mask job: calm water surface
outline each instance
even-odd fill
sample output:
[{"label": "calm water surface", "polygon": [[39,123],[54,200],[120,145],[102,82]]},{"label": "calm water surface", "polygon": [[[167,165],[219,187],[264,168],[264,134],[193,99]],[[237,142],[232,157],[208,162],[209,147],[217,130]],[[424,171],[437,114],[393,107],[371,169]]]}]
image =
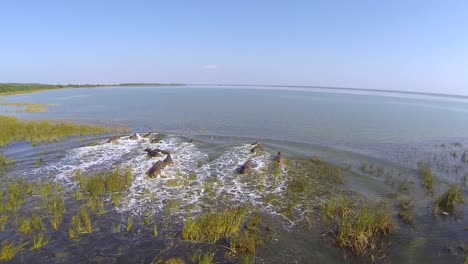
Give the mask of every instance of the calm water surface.
[{"label": "calm water surface", "polygon": [[[466,219],[462,216],[468,212],[468,207],[463,205],[459,216],[442,220],[433,218],[430,209],[434,201],[420,188],[416,169],[418,161],[423,160],[433,165],[436,179],[436,194],[441,193],[450,184],[460,184],[467,194],[468,164],[462,162],[461,157],[468,148],[468,99],[408,94],[333,91],[324,89],[312,90],[302,89],[213,87],[192,86],[188,87],[129,87],[56,90],[8,97],[5,102],[21,102],[54,104],[48,113],[33,114],[15,113],[1,105],[0,112],[33,119],[60,119],[86,123],[126,126],[134,132],[158,131],[172,135],[165,146],[174,150],[176,160],[181,166],[176,169],[185,172],[197,167],[201,161],[208,164],[196,169],[198,174],[228,179],[232,169],[247,158],[243,153],[249,148],[243,144],[256,140],[262,141],[270,152],[283,151],[288,158],[306,158],[316,155],[348,170],[346,187],[372,199],[393,202],[389,195],[391,189],[384,181],[366,174],[360,169],[364,163],[380,166],[393,175],[394,179],[412,181],[417,187],[414,193],[418,223],[416,227],[403,226],[393,237],[389,251],[393,262],[402,263],[460,261],[460,257],[448,256],[443,246],[451,241],[467,241]],[[112,154],[100,146],[86,147],[90,140],[73,139],[69,141],[32,148],[27,144],[15,144],[6,149],[5,153],[17,161],[16,174],[36,177],[61,173],[62,179],[68,179],[66,173],[78,168],[91,171],[111,168],[122,164],[135,165],[136,172],[142,174],[152,162],[142,159],[141,150],[147,143],[129,143],[124,146],[112,146]],[[320,232],[309,233],[291,229],[259,252],[259,258],[266,263],[338,263],[343,261],[341,252],[328,243],[324,243]],[[86,248],[89,255],[105,255],[109,252],[114,252],[115,248],[105,245],[111,241],[132,241],[162,248],[167,247],[167,241],[152,242],[151,238],[132,238],[113,235],[109,237],[98,236],[87,240],[71,250],[72,254],[82,254]],[[177,193],[159,189],[142,178],[134,187],[132,197],[139,201],[138,195],[152,188],[159,190],[170,198],[174,195],[183,196],[187,205],[198,198],[189,192]],[[258,202],[248,187],[227,181],[224,187],[226,191],[235,193],[240,201]],[[154,251],[130,245],[119,249],[127,254],[127,261],[135,255],[155,256]],[[149,205],[143,202],[134,202],[127,210],[138,213]],[[44,169],[33,168],[38,155],[44,158]],[[197,147],[183,143],[181,137],[197,139]],[[266,162],[271,156],[257,157],[259,163]],[[25,257],[31,259],[34,255]]]}]

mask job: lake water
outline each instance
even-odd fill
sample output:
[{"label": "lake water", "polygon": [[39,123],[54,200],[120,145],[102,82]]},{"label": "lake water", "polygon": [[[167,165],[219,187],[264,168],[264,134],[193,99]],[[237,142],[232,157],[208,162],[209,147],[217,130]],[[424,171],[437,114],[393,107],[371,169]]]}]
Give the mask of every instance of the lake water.
[{"label": "lake water", "polygon": [[[357,192],[371,199],[394,203],[389,196],[393,189],[384,178],[374,177],[362,169],[366,163],[390,173],[393,180],[408,180],[416,186],[413,194],[419,223],[416,227],[402,225],[399,232],[394,236],[389,251],[393,262],[409,263],[422,262],[443,263],[449,260],[459,261],[460,256],[449,256],[445,251],[444,245],[452,241],[467,241],[466,220],[462,217],[468,210],[467,205],[463,206],[458,217],[439,220],[433,217],[430,209],[435,199],[427,195],[420,186],[416,164],[422,160],[432,165],[436,179],[436,194],[440,194],[450,184],[460,184],[467,194],[468,164],[462,161],[463,152],[468,151],[468,99],[459,97],[438,97],[429,95],[347,91],[320,89],[188,86],[178,87],[125,87],[59,90],[7,97],[6,102],[20,102],[54,104],[47,113],[15,113],[9,108],[0,105],[0,112],[11,114],[28,119],[58,119],[86,123],[128,127],[134,133],[159,132],[167,135],[160,147],[172,150],[177,165],[168,171],[168,178],[175,177],[181,173],[197,173],[200,183],[214,177],[219,181],[219,192],[231,193],[233,201],[247,202],[272,215],[281,215],[262,200],[262,193],[231,175],[234,169],[250,157],[261,167],[268,163],[276,151],[282,151],[288,159],[307,159],[315,155],[345,169],[347,173],[346,189]],[[144,173],[153,163],[142,154],[142,149],[151,146],[149,142],[124,140],[118,145],[101,144],[88,146],[94,139],[78,139],[32,148],[27,144],[14,144],[6,149],[4,153],[18,161],[14,173],[32,178],[51,177],[72,189],[75,184],[70,176],[77,168],[86,172],[103,171],[118,166],[131,166],[137,175],[128,198],[129,202],[116,215],[127,213],[137,215],[148,210],[161,211],[167,200],[180,199],[183,210],[198,204],[203,192],[203,186],[194,186],[188,189],[172,189],[145,178]],[[342,255],[332,246],[322,243],[321,234],[302,232],[289,227],[287,232],[282,232],[274,243],[260,250],[259,259],[266,263],[315,263],[342,262]],[[262,142],[269,151],[259,156],[249,155],[250,143],[256,140]],[[281,193],[282,181],[275,185],[265,181],[266,192],[274,189]],[[153,191],[160,199],[156,202],[150,202],[145,195]],[[100,248],[111,239],[107,237],[94,241],[96,247]],[[33,168],[38,155],[44,158],[42,168]],[[152,256],[147,250],[128,247],[132,252]],[[190,143],[189,139],[195,139],[195,144]]]}]

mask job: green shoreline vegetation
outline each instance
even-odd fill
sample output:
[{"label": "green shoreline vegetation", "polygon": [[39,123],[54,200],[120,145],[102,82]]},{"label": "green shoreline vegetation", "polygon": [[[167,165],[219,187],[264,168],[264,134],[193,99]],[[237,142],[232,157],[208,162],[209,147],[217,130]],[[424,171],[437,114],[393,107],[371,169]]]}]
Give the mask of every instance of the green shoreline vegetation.
[{"label": "green shoreline vegetation", "polygon": [[70,122],[56,122],[44,120],[45,121],[37,121],[33,120],[31,121],[21,120],[15,117],[0,116],[0,148],[8,145],[14,142],[19,142],[23,141],[30,142],[34,144],[55,142],[56,141],[70,137],[77,136],[92,136],[120,131],[119,129],[95,126],[91,125],[80,125]]},{"label": "green shoreline vegetation", "polygon": [[86,88],[119,87],[148,86],[184,86],[184,84],[170,83],[166,84],[160,83],[131,83],[109,84],[74,84],[60,85],[38,84],[33,84],[11,83],[0,83],[0,96],[15,95],[21,94],[34,93],[43,91],[52,90],[72,88]]}]

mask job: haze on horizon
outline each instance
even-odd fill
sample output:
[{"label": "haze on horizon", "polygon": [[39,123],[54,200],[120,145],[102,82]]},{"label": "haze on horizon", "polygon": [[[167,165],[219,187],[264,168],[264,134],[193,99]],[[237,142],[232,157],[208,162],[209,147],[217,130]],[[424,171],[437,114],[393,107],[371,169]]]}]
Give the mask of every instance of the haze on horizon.
[{"label": "haze on horizon", "polygon": [[87,1],[7,1],[0,2],[0,35],[0,82],[16,82],[60,84],[75,83],[117,83],[138,82],[228,84],[263,84],[350,87],[468,95],[468,2],[464,1],[263,1]]}]

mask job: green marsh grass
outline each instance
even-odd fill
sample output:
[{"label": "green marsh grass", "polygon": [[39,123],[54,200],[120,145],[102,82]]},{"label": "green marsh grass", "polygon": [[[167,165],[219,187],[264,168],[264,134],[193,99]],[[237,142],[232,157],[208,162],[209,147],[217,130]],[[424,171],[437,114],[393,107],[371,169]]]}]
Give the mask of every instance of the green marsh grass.
[{"label": "green marsh grass", "polygon": [[15,117],[0,116],[0,148],[14,142],[26,141],[34,144],[54,142],[66,138],[76,136],[86,136],[104,134],[116,131],[115,129],[88,125],[80,125],[68,122],[35,121],[31,121],[21,120]]},{"label": "green marsh grass", "polygon": [[214,259],[215,253],[215,251],[211,251],[204,253],[199,249],[198,249],[190,256],[190,260],[192,263],[199,264],[212,264]]},{"label": "green marsh grass", "polygon": [[228,209],[220,213],[212,212],[214,213],[206,213],[195,219],[191,219],[187,220],[182,233],[182,238],[185,240],[202,241],[214,243],[223,238],[230,239],[239,233],[246,216],[246,209]]},{"label": "green marsh grass", "polygon": [[153,236],[156,237],[157,237],[159,233],[158,232],[158,227],[156,223],[153,225]]},{"label": "green marsh grass", "polygon": [[45,231],[45,227],[44,222],[43,222],[41,217],[35,214],[32,214],[31,217],[31,224],[34,231]]},{"label": "green marsh grass", "polygon": [[15,163],[13,160],[7,159],[4,155],[0,154],[0,175],[3,174],[5,170],[12,167]]},{"label": "green marsh grass", "polygon": [[72,219],[69,230],[69,238],[72,239],[78,239],[80,234],[88,234],[93,232],[92,224],[91,222],[91,218],[86,208],[81,208],[79,212],[75,215],[72,218]]},{"label": "green marsh grass", "polygon": [[463,192],[461,188],[457,185],[453,185],[444,193],[437,199],[436,204],[434,211],[437,212],[441,210],[444,210],[448,212],[453,212],[457,204],[463,204],[464,202]]},{"label": "green marsh grass", "polygon": [[31,190],[30,189],[32,185],[31,185],[23,180],[19,179],[8,185],[7,189],[8,199],[5,205],[5,209],[10,212],[17,212],[25,203],[26,195],[28,194],[32,194]]},{"label": "green marsh grass", "polygon": [[166,264],[185,264],[185,261],[181,258],[172,258],[167,260],[163,263]]},{"label": "green marsh grass", "polygon": [[33,237],[33,245],[31,249],[32,250],[37,250],[41,249],[46,246],[49,242],[50,241],[50,237],[48,237],[42,232]]},{"label": "green marsh grass", "polygon": [[430,165],[423,161],[419,161],[421,162],[418,162],[418,167],[420,178],[421,176],[423,186],[425,187],[428,192],[432,194],[434,190],[434,186],[433,179],[432,169]]},{"label": "green marsh grass", "polygon": [[21,244],[16,246],[14,244],[7,241],[6,241],[2,243],[2,248],[0,252],[0,261],[10,261],[14,259],[17,254],[24,250],[24,248],[25,244]]},{"label": "green marsh grass", "polygon": [[372,255],[373,251],[377,249],[379,240],[382,236],[387,235],[396,230],[396,226],[391,219],[390,212],[380,205],[372,208],[367,205],[358,208],[355,202],[345,196],[341,196],[325,202],[322,206],[322,217],[324,221],[334,233],[333,237],[336,244],[342,248],[346,249],[357,255],[365,256]]},{"label": "green marsh grass", "polygon": [[5,216],[0,216],[0,231],[4,231],[5,229],[6,224],[7,224],[10,217],[7,215],[3,215]]},{"label": "green marsh grass", "polygon": [[134,224],[134,220],[132,216],[129,216],[127,220],[126,230],[127,232],[131,232],[133,230]]},{"label": "green marsh grass", "polygon": [[116,169],[114,171],[88,176],[83,175],[80,171],[75,172],[75,177],[81,189],[76,191],[78,193],[78,199],[82,200],[85,196],[89,197],[87,203],[88,208],[95,212],[102,215],[106,212],[103,199],[108,195],[110,195],[111,200],[117,208],[121,205],[123,197],[122,193],[128,190],[133,180],[133,175],[131,170]]},{"label": "green marsh grass", "polygon": [[25,235],[30,235],[32,232],[31,224],[31,220],[29,219],[23,219],[20,226],[19,227],[18,231],[21,233]]}]

